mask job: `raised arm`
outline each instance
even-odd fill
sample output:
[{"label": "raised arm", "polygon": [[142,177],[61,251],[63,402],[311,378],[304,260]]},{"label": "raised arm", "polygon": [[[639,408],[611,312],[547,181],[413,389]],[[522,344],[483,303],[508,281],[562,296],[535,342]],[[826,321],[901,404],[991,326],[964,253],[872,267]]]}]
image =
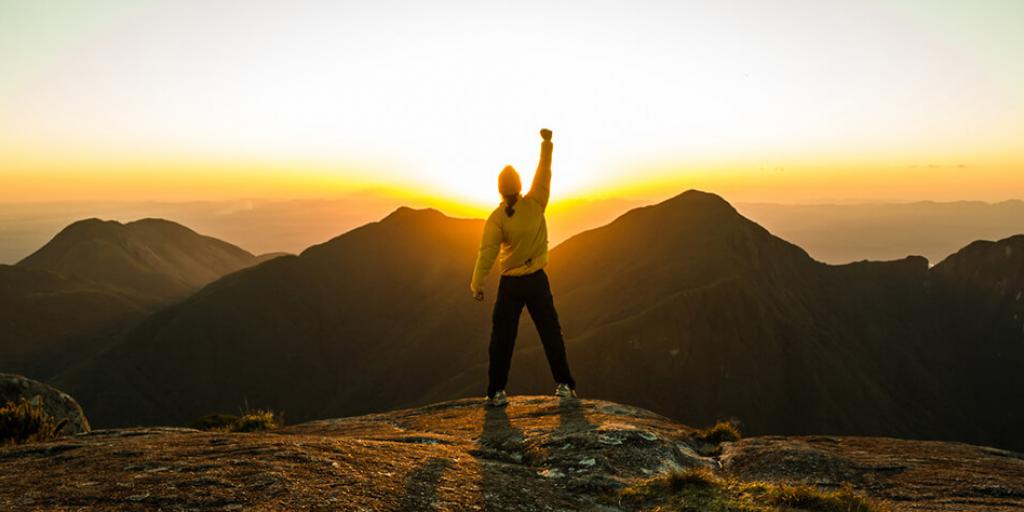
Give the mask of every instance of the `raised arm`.
[{"label": "raised arm", "polygon": [[531,188],[526,197],[536,200],[545,209],[549,201],[552,170],[551,169],[553,145],[551,141],[552,131],[547,129],[542,129],[540,133],[543,139],[539,163],[532,182]]}]

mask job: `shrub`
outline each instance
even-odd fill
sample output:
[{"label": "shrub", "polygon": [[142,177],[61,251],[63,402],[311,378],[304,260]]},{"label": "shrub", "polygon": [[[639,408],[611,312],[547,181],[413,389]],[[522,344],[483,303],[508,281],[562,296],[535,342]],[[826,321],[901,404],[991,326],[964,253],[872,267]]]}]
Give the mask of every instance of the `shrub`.
[{"label": "shrub", "polygon": [[283,421],[280,415],[268,410],[255,410],[244,413],[232,426],[230,432],[252,432],[270,430],[278,428],[283,425]]},{"label": "shrub", "polygon": [[66,419],[58,421],[44,411],[41,405],[37,405],[23,397],[17,402],[7,402],[0,410],[0,445],[5,445],[44,441],[57,437],[67,423]]},{"label": "shrub", "polygon": [[700,454],[706,456],[716,456],[721,454],[722,450],[722,443],[738,441],[742,437],[736,423],[720,421],[713,426],[696,432],[690,435],[691,446]]},{"label": "shrub", "polygon": [[235,415],[229,414],[218,413],[206,416],[197,420],[190,425],[193,428],[206,431],[225,431],[238,421],[239,417]]},{"label": "shrub", "polygon": [[667,482],[670,488],[674,491],[678,491],[690,486],[707,487],[714,486],[719,484],[719,480],[712,471],[706,468],[692,468],[687,470],[677,471],[669,474],[667,478]]},{"label": "shrub", "polygon": [[619,502],[637,510],[695,512],[812,512],[875,512],[879,509],[848,486],[835,490],[823,490],[813,486],[798,484],[766,482],[746,482],[725,476],[721,476],[706,468],[694,468],[675,472],[668,475],[643,481],[625,488],[619,494]]},{"label": "shrub", "polygon": [[704,443],[717,445],[726,442],[734,442],[741,439],[741,434],[737,426],[731,422],[722,422],[720,421],[713,426],[704,430],[700,431],[694,436],[696,440]]},{"label": "shrub", "polygon": [[766,501],[774,505],[793,509],[829,512],[870,512],[875,510],[863,497],[855,493],[851,487],[845,486],[838,490],[824,490],[804,485],[778,484],[770,487],[765,495]]},{"label": "shrub", "polygon": [[211,414],[193,422],[192,427],[200,430],[232,433],[233,432],[254,432],[272,430],[283,426],[283,415],[269,410],[255,409],[257,410],[243,410],[240,416],[229,414]]}]

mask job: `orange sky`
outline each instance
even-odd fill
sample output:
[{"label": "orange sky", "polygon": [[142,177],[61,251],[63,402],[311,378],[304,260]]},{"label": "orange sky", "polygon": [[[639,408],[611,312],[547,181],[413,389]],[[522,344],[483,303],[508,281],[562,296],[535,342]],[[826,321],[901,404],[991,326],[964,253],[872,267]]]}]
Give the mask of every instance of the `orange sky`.
[{"label": "orange sky", "polygon": [[659,199],[692,187],[717,192],[734,201],[795,202],[1002,199],[1024,197],[1024,40],[1024,2],[999,0],[948,2],[817,2],[791,0],[775,2],[587,2],[319,2],[211,3],[195,1],[3,3],[0,16],[0,202],[95,200],[199,200],[336,197],[367,190],[401,203],[433,204],[454,214],[480,214],[495,201],[496,172],[510,162],[528,177],[536,163],[539,127],[555,128],[554,200],[609,198]]}]

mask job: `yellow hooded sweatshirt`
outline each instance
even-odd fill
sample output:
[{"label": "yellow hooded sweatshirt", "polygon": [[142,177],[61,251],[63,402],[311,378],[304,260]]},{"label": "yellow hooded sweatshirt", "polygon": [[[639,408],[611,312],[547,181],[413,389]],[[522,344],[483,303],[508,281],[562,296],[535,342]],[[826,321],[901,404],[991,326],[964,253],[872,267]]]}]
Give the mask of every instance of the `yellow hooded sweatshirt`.
[{"label": "yellow hooded sweatshirt", "polygon": [[473,294],[483,291],[483,285],[496,260],[499,260],[502,275],[511,276],[527,275],[544,268],[548,261],[548,247],[547,230],[544,212],[549,201],[553,144],[549,141],[543,141],[541,147],[540,160],[530,190],[526,196],[519,197],[513,207],[515,212],[510,218],[505,211],[507,205],[504,200],[489,216],[486,222],[470,287]]}]

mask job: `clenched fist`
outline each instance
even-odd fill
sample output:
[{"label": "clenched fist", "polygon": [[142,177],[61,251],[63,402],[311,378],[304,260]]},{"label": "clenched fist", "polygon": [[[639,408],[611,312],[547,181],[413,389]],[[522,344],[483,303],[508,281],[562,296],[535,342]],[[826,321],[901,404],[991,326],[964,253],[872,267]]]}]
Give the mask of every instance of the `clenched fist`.
[{"label": "clenched fist", "polygon": [[540,134],[542,137],[544,141],[550,141],[552,137],[553,133],[552,130],[544,128],[546,129],[540,129]]}]

